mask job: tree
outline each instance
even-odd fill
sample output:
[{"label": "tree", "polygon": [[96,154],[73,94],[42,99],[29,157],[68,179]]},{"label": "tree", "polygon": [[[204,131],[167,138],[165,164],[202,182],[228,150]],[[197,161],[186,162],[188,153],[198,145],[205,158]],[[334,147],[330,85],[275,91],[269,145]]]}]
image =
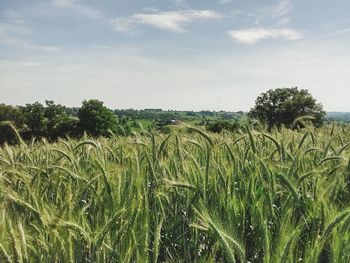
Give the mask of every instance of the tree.
[{"label": "tree", "polygon": [[236,120],[232,123],[228,121],[224,121],[221,120],[217,121],[210,123],[206,126],[207,130],[216,133],[221,133],[223,130],[232,131],[232,132],[239,129],[240,127],[240,125],[238,121]]},{"label": "tree", "polygon": [[16,107],[10,106],[11,105],[0,104],[0,144],[2,144],[5,142],[12,143],[15,141],[16,137],[14,132],[7,123],[10,122],[16,129],[20,129],[23,127],[24,123],[24,119],[22,114],[20,110]]},{"label": "tree", "polygon": [[82,134],[80,126],[79,118],[71,116],[68,116],[60,122],[56,127],[56,137],[53,139],[68,137],[74,137],[76,138],[81,136]]},{"label": "tree", "polygon": [[42,137],[46,135],[46,127],[45,114],[45,110],[44,106],[40,103],[36,102],[32,104],[26,104],[26,106],[21,108],[25,121],[25,123],[29,129],[30,130],[25,133],[25,137]]},{"label": "tree", "polygon": [[279,127],[283,124],[287,127],[292,128],[294,122],[298,117],[308,116],[312,117],[312,122],[317,126],[322,125],[325,114],[322,105],[316,102],[316,101],[308,91],[304,89],[299,90],[296,86],[295,88],[281,88],[267,91],[266,93],[262,93],[256,100],[254,108],[250,109],[249,116],[266,123],[269,129],[275,126]]},{"label": "tree", "polygon": [[46,106],[44,110],[44,114],[46,125],[45,133],[46,137],[52,140],[54,140],[60,137],[64,137],[70,133],[75,128],[74,125],[72,118],[70,118],[66,112],[65,107],[59,104],[56,104],[52,101],[46,101]]},{"label": "tree", "polygon": [[108,136],[109,134],[108,130],[115,132],[117,128],[117,121],[116,117],[113,112],[103,105],[103,102],[96,100],[87,100],[89,101],[84,100],[78,114],[79,119],[82,130],[93,136]]},{"label": "tree", "polygon": [[72,137],[78,137],[81,133],[80,131],[78,118],[68,115],[65,107],[59,104],[56,104],[52,101],[46,101],[44,106],[38,102],[21,107],[21,111],[23,115],[26,128],[22,130],[22,135],[25,139],[29,139],[35,137],[37,138],[44,137],[52,141],[61,138],[69,136]]}]

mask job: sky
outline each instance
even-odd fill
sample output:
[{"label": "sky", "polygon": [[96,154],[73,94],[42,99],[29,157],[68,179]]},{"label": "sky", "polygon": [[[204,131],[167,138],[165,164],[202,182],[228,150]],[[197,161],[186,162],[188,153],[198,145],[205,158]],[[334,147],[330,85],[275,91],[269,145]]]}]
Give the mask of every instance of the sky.
[{"label": "sky", "polygon": [[350,111],[350,31],[350,0],[160,0],[0,0],[0,103],[20,105],[37,101],[51,100],[69,106],[80,106],[83,100],[93,98],[101,100],[110,108],[127,109],[159,108],[182,110],[207,110],[246,111],[253,107],[257,95],[270,89],[285,87],[297,87],[308,90],[328,111]]}]

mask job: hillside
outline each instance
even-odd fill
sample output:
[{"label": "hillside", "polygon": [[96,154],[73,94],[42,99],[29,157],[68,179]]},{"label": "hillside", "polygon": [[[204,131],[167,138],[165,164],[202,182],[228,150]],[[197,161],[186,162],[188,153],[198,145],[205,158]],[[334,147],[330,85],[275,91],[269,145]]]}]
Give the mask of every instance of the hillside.
[{"label": "hillside", "polygon": [[327,112],[327,114],[326,116],[329,120],[334,121],[341,121],[350,122],[350,112]]}]

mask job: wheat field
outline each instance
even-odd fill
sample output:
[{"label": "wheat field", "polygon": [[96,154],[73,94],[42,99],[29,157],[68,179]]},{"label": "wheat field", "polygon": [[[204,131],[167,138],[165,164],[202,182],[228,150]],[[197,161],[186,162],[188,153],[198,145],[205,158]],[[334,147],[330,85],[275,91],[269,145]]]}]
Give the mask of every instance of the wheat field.
[{"label": "wheat field", "polygon": [[283,129],[268,132],[260,126],[246,128],[234,133],[211,134],[192,128],[190,133],[169,135],[146,133],[129,137],[118,137],[93,139],[86,136],[80,140],[61,140],[55,143],[19,141],[17,146],[4,145],[0,150],[0,262],[231,262],[350,262],[350,126],[336,124],[317,129],[310,126],[298,131]]}]

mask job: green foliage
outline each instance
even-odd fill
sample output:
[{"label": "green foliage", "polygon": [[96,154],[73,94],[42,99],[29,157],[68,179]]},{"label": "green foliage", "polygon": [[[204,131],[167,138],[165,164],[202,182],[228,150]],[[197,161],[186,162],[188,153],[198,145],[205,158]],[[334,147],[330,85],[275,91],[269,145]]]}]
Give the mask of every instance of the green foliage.
[{"label": "green foliage", "polygon": [[171,132],[171,128],[168,124],[167,126],[162,126],[160,129],[162,133],[166,134],[170,134]]},{"label": "green foliage", "polygon": [[41,137],[45,136],[46,130],[45,110],[44,106],[40,103],[36,102],[32,104],[26,104],[26,106],[21,108],[25,121],[25,123],[28,128],[28,135],[31,135],[31,137]]},{"label": "green foliage", "polygon": [[44,116],[46,119],[46,127],[45,136],[50,139],[57,139],[57,138],[66,136],[69,131],[75,129],[74,125],[69,117],[66,112],[64,106],[60,105],[61,104],[56,105],[53,101],[46,101],[46,106],[44,112]]},{"label": "green foliage", "polygon": [[68,115],[65,107],[59,104],[56,104],[52,101],[47,101],[45,106],[38,102],[31,104],[26,104],[26,106],[21,108],[22,116],[23,116],[26,129],[23,129],[21,133],[25,139],[35,138],[39,138],[44,137],[50,140],[55,140],[69,136],[73,136],[75,137],[81,135],[78,119]]},{"label": "green foliage", "polygon": [[[125,110],[114,110],[114,115],[104,106],[102,102],[95,100],[91,100],[83,102],[83,108],[71,108],[56,104],[52,101],[46,101],[44,105],[38,102],[18,107],[13,107],[5,104],[0,105],[0,144],[7,142],[11,144],[18,142],[17,136],[10,123],[16,128],[18,132],[25,141],[44,138],[52,142],[62,138],[79,138],[86,132],[95,137],[101,136],[118,135],[128,136],[137,133],[143,133],[154,129],[162,132],[166,134],[177,132],[186,132],[186,125],[208,126],[209,131],[219,132],[224,129],[230,131],[236,130],[242,123],[244,112],[227,112],[221,111],[217,112],[209,111],[194,112],[182,111],[164,111],[160,109],[155,109],[135,110],[131,109]],[[233,123],[229,124],[232,120],[236,120]],[[239,123],[236,118],[240,118]],[[118,117],[116,121],[116,114]]]},{"label": "green foliage", "polygon": [[81,129],[86,132],[92,136],[109,136],[111,131],[116,131],[117,127],[117,121],[116,117],[113,112],[103,105],[103,102],[96,100],[89,100],[87,101],[83,101],[82,106],[79,110],[78,116],[80,121]]},{"label": "green foliage", "polygon": [[206,126],[207,130],[215,133],[219,133],[223,131],[223,130],[232,131],[238,130],[240,127],[240,125],[238,121],[237,120],[233,122],[226,121],[222,121],[208,122],[210,123]]},{"label": "green foliage", "polygon": [[13,123],[11,124],[18,128],[16,129],[20,129],[22,128],[24,124],[24,120],[23,116],[20,111],[17,107],[9,106],[11,105],[0,104],[0,145],[7,141],[7,142],[11,143],[15,141],[16,140],[16,136],[13,132],[11,128],[7,125],[8,122]]},{"label": "green foliage", "polygon": [[349,158],[350,126],[336,124],[316,129],[309,127],[304,132],[283,128],[268,131],[260,127],[254,129],[248,125],[237,132],[213,133],[209,134],[197,128],[191,128],[192,133],[155,134],[147,132],[130,137],[118,136],[94,138],[87,136],[80,140],[73,139],[61,140],[51,144],[44,141],[37,143],[0,147],[0,262],[238,262],[290,263],[299,262],[333,262],[350,263],[350,163]]},{"label": "green foliage", "polygon": [[303,89],[299,90],[298,88],[278,88],[280,89],[271,90],[261,94],[256,100],[254,108],[250,109],[249,116],[266,123],[269,127],[285,125],[286,127],[293,128],[293,124],[296,119],[305,116],[311,116],[313,124],[318,126],[322,124],[325,116],[322,105],[317,103],[316,101],[308,91]]}]

